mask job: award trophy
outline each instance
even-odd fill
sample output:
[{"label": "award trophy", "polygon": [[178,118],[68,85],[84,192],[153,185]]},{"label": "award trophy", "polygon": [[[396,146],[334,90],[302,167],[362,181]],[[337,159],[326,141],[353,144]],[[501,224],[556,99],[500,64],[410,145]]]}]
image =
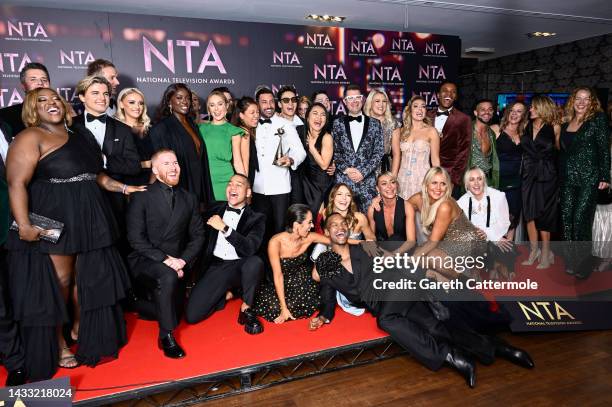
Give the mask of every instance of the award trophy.
[{"label": "award trophy", "polygon": [[285,132],[283,127],[277,129],[277,131],[275,135],[279,136],[279,143],[275,153],[274,158],[273,165],[279,166],[283,166],[279,163],[280,158],[284,157],[282,142],[283,136]]}]

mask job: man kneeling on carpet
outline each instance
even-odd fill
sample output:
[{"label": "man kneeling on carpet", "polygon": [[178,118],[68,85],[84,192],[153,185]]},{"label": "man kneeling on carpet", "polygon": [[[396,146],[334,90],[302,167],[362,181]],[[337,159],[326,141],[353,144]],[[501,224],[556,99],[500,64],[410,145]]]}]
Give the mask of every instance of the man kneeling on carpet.
[{"label": "man kneeling on carpet", "polygon": [[203,256],[203,262],[208,268],[192,290],[186,309],[186,321],[191,324],[204,320],[225,306],[226,294],[229,290],[241,289],[243,300],[237,322],[242,325],[248,334],[258,334],[263,332],[263,326],[251,308],[254,303],[255,292],[262,278],[264,266],[261,258],[256,255],[261,245],[265,230],[265,215],[253,211],[246,201],[251,195],[251,188],[248,178],[241,174],[236,174],[231,177],[226,189],[226,202],[220,202],[212,206],[205,215],[207,222],[207,246]]},{"label": "man kneeling on carpet", "polygon": [[174,152],[168,149],[161,149],[154,154],[151,159],[153,173],[157,180],[141,194],[135,194],[129,206],[127,217],[127,231],[128,239],[133,251],[127,258],[137,285],[141,284],[151,291],[155,310],[154,314],[159,324],[159,346],[168,358],[183,358],[185,353],[172,334],[180,319],[179,312],[184,296],[184,275],[193,265],[204,243],[204,226],[198,209],[199,205],[195,195],[177,186],[181,170]]},{"label": "man kneeling on carpet", "polygon": [[[373,290],[373,280],[381,275],[373,273],[372,258],[368,257],[361,247],[347,245],[348,227],[346,220],[340,214],[334,213],[326,219],[325,234],[331,238],[332,250],[321,254],[315,263],[320,276],[322,305],[320,314],[310,321],[310,330],[316,330],[333,319],[336,305],[336,290],[340,292],[353,303],[364,307],[376,316],[378,327],[388,333],[394,341],[405,349],[418,361],[430,369],[435,371],[442,367],[445,363],[459,372],[463,376],[470,387],[475,387],[475,363],[471,357],[476,357],[482,364],[489,364],[493,362],[496,355],[505,357],[512,362],[525,367],[533,367],[533,363],[527,353],[496,338],[478,334],[466,324],[447,323],[448,315],[440,315],[440,310],[416,289],[412,298],[397,298],[394,293]],[[421,271],[415,274],[420,278],[425,274]],[[414,241],[414,230],[408,239]]]}]

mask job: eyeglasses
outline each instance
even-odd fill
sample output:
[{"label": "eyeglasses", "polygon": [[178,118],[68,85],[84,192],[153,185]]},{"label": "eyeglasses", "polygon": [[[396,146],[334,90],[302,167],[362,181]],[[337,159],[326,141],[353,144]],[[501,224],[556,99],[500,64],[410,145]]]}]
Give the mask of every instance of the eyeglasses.
[{"label": "eyeglasses", "polygon": [[298,101],[298,97],[290,97],[292,98],[285,97],[280,99],[281,102],[286,104],[291,103],[297,103]]},{"label": "eyeglasses", "polygon": [[363,99],[363,95],[356,95],[352,96],[349,96],[345,97],[345,99],[347,102],[360,101]]}]

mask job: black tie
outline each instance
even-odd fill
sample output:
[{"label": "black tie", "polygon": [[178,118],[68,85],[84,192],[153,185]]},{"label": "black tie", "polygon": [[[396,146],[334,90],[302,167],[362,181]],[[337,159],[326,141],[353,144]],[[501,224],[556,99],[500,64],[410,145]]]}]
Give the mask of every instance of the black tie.
[{"label": "black tie", "polygon": [[95,120],[99,120],[101,123],[105,123],[106,121],[106,114],[105,114],[98,116],[93,115],[87,112],[86,117],[87,122],[91,122]]},{"label": "black tie", "polygon": [[269,118],[265,118],[267,119],[259,119],[259,123],[263,125],[264,124],[266,123],[271,124],[271,119]]},{"label": "black tie", "polygon": [[241,213],[243,208],[234,208],[228,205],[227,204],[226,210],[229,211],[237,213],[239,216]]},{"label": "black tie", "polygon": [[170,189],[171,195],[171,208],[174,209],[175,205],[176,192],[175,192],[174,188],[171,187]]},{"label": "black tie", "polygon": [[361,123],[362,119],[362,115],[356,116],[350,116],[349,114],[348,119],[349,122],[356,121],[359,123]]},{"label": "black tie", "polygon": [[442,111],[438,110],[436,113],[436,117],[439,116],[443,115],[448,116],[449,116],[449,112],[448,110],[446,111]]}]

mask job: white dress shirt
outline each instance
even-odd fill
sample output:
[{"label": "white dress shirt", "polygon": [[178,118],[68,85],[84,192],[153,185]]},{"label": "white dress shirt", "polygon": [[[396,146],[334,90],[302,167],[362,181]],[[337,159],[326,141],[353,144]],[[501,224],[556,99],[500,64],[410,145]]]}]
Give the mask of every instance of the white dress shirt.
[{"label": "white dress shirt", "polygon": [[9,146],[9,145],[2,130],[0,128],[0,155],[2,159],[3,162],[6,163],[6,158]]},{"label": "white dress shirt", "polygon": [[282,137],[283,153],[293,159],[292,169],[296,169],[298,165],[302,163],[306,157],[306,153],[293,124],[287,120],[276,115],[271,117],[271,123],[259,124],[256,130],[256,138],[255,140],[259,170],[255,172],[253,192],[265,195],[271,195],[286,194],[291,192],[291,182],[290,173],[288,167],[280,167],[273,164],[276,152],[279,142],[279,136],[275,135],[281,127],[284,131]]},{"label": "white dress shirt", "polygon": [[[447,121],[449,116],[445,115],[439,115],[441,116],[436,116],[435,121],[435,127],[438,131],[441,137],[442,135],[442,131],[446,122]],[[454,107],[452,107],[448,109],[448,113],[450,114],[453,108]],[[442,110],[438,108],[437,112],[442,112]]]},{"label": "white dress shirt", "polygon": [[235,230],[236,230],[241,217],[244,212],[245,206],[242,206],[240,215],[233,211],[224,210],[223,219],[224,223],[229,227],[227,232],[219,231],[217,241],[213,253],[214,256],[224,260],[236,260],[240,258],[237,254],[233,245],[227,241],[227,237]]},{"label": "white dress shirt", "polygon": [[[106,123],[103,123],[99,120],[87,121],[87,113],[91,114],[95,116],[100,116],[99,114],[95,114],[88,112],[85,108],[84,115],[84,120],[85,126],[94,136],[100,148],[100,152],[102,149],[105,137],[106,127]],[[105,169],[106,167],[106,157],[103,153],[103,163]]]},{"label": "white dress shirt", "polygon": [[[357,151],[362,138],[365,122],[365,118],[363,114],[361,114],[361,121],[359,122],[355,120],[349,122],[349,124],[354,150]],[[358,115],[354,117],[359,117]]]},{"label": "white dress shirt", "polygon": [[[472,199],[472,208],[471,223],[485,232],[487,236],[487,240],[494,242],[500,241],[502,237],[506,234],[510,225],[509,210],[506,197],[504,193],[491,187],[486,187],[485,192],[480,202],[468,191],[457,201],[459,205],[468,218],[470,218],[469,209],[469,200]],[[487,213],[487,196],[490,197],[490,204],[491,202],[489,227],[486,227]]]}]

